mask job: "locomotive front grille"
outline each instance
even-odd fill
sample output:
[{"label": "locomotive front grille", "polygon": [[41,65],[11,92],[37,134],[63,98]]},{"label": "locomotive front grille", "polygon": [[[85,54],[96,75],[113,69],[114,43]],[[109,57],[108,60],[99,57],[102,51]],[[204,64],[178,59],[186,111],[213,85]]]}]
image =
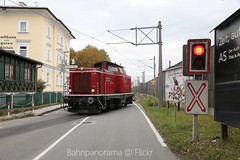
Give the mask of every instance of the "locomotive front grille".
[{"label": "locomotive front grille", "polygon": [[74,81],[72,88],[73,92],[76,93],[90,93],[91,91],[91,73],[75,73],[73,76],[73,83]]}]

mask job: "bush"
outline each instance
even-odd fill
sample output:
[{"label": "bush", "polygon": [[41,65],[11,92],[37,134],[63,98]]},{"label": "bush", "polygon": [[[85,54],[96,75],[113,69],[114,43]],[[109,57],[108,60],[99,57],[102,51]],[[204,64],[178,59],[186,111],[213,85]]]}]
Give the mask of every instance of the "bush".
[{"label": "bush", "polygon": [[37,92],[43,93],[42,92],[46,87],[46,82],[41,79],[40,79],[38,80],[37,81]]},{"label": "bush", "polygon": [[155,97],[148,97],[146,101],[148,106],[157,106],[158,104],[158,99]]}]

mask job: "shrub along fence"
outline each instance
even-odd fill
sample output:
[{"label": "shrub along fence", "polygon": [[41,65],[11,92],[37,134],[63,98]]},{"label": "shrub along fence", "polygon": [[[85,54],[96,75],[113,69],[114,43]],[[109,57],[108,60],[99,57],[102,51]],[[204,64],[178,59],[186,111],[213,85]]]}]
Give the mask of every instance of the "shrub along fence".
[{"label": "shrub along fence", "polygon": [[37,92],[35,93],[16,93],[12,94],[4,93],[0,93],[0,110],[3,110],[8,109],[8,105],[10,105],[10,109],[12,110],[16,108],[25,108],[34,106],[38,106],[45,105],[49,104],[62,102],[62,93],[60,92],[47,92],[41,93]]}]

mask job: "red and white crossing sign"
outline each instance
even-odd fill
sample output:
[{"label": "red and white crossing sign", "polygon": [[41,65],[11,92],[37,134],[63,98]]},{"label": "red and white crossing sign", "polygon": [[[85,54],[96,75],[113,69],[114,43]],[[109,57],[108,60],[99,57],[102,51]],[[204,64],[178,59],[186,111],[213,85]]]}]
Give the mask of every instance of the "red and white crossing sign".
[{"label": "red and white crossing sign", "polygon": [[185,113],[188,114],[208,114],[208,81],[198,80],[188,80],[186,81],[185,82]]}]

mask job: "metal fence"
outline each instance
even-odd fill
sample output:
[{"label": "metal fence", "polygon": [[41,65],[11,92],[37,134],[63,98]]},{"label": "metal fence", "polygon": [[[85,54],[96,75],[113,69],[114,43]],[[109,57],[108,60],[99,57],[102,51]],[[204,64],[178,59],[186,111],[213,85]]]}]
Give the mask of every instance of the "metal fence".
[{"label": "metal fence", "polygon": [[41,93],[38,92],[34,93],[18,93],[12,94],[4,93],[0,93],[0,110],[8,109],[8,106],[9,104],[11,109],[18,108],[24,108],[31,107],[34,103],[34,106],[39,106],[48,104],[57,103],[62,101],[62,93],[60,92],[47,92]]},{"label": "metal fence", "polygon": [[158,77],[153,81],[155,81],[154,85],[152,82],[153,80],[151,80],[145,83],[141,83],[137,86],[134,86],[132,89],[133,92],[142,94],[147,95],[152,95],[157,96],[159,95],[157,91],[158,85]]}]

